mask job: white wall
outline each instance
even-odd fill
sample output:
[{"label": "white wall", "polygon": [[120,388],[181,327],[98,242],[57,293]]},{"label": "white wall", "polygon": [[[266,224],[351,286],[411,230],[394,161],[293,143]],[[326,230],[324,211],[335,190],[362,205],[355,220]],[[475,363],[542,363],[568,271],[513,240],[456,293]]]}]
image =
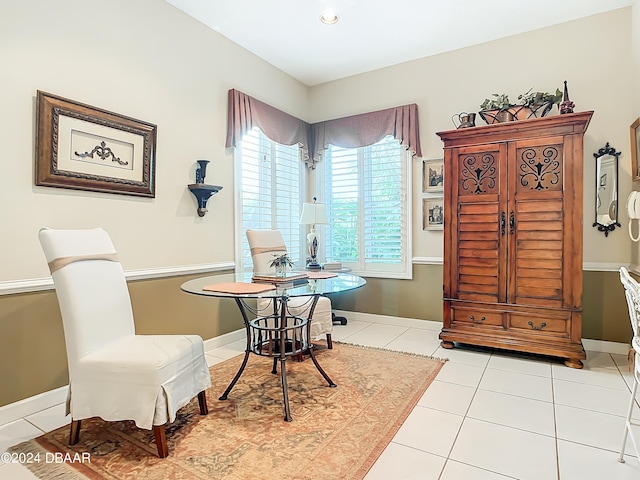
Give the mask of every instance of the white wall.
[{"label": "white wall", "polygon": [[[570,98],[576,103],[576,111],[595,110],[585,139],[584,238],[584,262],[627,264],[630,259],[630,242],[626,233],[628,219],[622,208],[622,227],[607,237],[592,227],[595,203],[595,168],[592,153],[608,142],[622,153],[620,169],[620,198],[624,201],[631,188],[629,125],[639,112],[630,101],[638,87],[632,80],[630,7],[580,20],[363,74],[313,87],[310,98],[311,121],[317,121],[410,103],[418,103],[423,158],[442,158],[442,144],[436,132],[453,128],[451,117],[454,113],[478,111],[482,101],[493,93],[507,93],[512,100],[530,88],[542,91],[554,91],[568,81]],[[442,256],[442,232],[422,231],[421,192],[421,159],[414,159],[414,190],[413,241],[415,257]],[[485,124],[478,117],[476,125]]]},{"label": "white wall", "polygon": [[[162,0],[120,0],[100,1],[72,0],[0,0],[0,263],[0,282],[49,276],[36,236],[40,227],[77,228],[102,226],[111,234],[126,270],[225,262],[234,260],[233,177],[232,155],[225,151],[227,89],[236,88],[302,118],[306,115],[308,88]],[[34,186],[35,91],[41,90],[158,125],[155,199]],[[210,159],[206,181],[225,188],[209,200],[209,212],[204,218],[197,217],[195,200],[185,186],[193,182],[197,159]]]}]

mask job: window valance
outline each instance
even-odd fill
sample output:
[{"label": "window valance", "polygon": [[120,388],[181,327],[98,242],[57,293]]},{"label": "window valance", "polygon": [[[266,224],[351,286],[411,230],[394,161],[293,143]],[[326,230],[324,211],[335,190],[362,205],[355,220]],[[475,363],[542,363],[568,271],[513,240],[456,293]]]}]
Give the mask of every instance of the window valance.
[{"label": "window valance", "polygon": [[402,145],[416,155],[421,156],[419,133],[418,113],[416,103],[403,106],[316,123],[311,125],[312,158],[316,161],[320,161],[329,144],[345,148],[356,148],[371,145],[390,135],[397,139]]},{"label": "window valance", "polygon": [[234,89],[228,91],[228,125],[226,147],[236,147],[244,134],[256,126],[273,141],[286,145],[300,144],[304,160],[312,169],[319,160],[329,144],[347,148],[364,147],[375,143],[390,135],[399,140],[401,144],[415,155],[421,156],[417,104],[412,104],[310,124],[267,104]]},{"label": "window valance", "polygon": [[228,91],[228,118],[226,147],[236,147],[241,140],[243,135],[255,127],[259,127],[262,132],[273,141],[285,145],[299,144],[303,151],[304,158],[308,160],[309,136],[309,124],[295,117],[256,99],[234,89]]}]

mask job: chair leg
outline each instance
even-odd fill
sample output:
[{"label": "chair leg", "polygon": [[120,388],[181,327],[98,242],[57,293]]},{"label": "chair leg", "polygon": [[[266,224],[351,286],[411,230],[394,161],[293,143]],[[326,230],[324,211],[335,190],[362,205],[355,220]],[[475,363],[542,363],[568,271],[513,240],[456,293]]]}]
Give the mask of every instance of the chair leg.
[{"label": "chair leg", "polygon": [[74,420],[72,419],[70,427],[70,434],[69,445],[75,445],[78,443],[79,439],[79,434],[81,426],[81,420]]},{"label": "chair leg", "polygon": [[627,416],[625,420],[625,425],[622,444],[618,461],[621,463],[625,463],[624,454],[626,443],[630,428],[630,424],[638,385],[638,381],[634,374],[634,379],[628,411]]},{"label": "chair leg", "polygon": [[208,413],[208,407],[206,399],[206,391],[202,391],[198,393],[198,400],[200,412],[200,415],[207,415]]},{"label": "chair leg", "polygon": [[166,458],[168,455],[168,447],[166,437],[165,429],[165,425],[154,425],[153,430],[159,458]]},{"label": "chair leg", "polygon": [[327,345],[328,349],[333,349],[332,337],[333,336],[329,333],[326,334]]}]

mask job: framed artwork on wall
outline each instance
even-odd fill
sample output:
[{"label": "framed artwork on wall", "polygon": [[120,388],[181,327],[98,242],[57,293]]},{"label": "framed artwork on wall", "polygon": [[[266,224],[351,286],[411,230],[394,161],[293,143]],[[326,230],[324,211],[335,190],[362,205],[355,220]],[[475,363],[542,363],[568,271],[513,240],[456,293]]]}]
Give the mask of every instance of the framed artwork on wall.
[{"label": "framed artwork on wall", "polygon": [[442,230],[444,225],[444,199],[441,197],[434,197],[432,198],[423,198],[423,230]]},{"label": "framed artwork on wall", "polygon": [[444,168],[444,159],[436,159],[434,160],[423,160],[423,193],[438,192],[443,192]]},{"label": "framed artwork on wall", "polygon": [[640,157],[640,117],[633,122],[630,128],[631,153],[632,163],[632,180],[636,181],[640,180],[640,167],[639,163]]},{"label": "framed artwork on wall", "polygon": [[36,140],[35,185],[149,197],[155,197],[155,156],[157,129],[155,125],[47,93],[38,90],[36,112]]}]

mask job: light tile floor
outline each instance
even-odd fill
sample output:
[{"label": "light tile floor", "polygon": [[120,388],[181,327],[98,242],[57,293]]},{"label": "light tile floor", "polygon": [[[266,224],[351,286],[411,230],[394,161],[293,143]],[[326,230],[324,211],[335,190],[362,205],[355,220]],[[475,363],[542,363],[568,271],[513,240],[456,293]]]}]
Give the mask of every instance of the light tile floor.
[{"label": "light tile floor", "polygon": [[[506,479],[559,480],[640,480],[640,462],[633,456],[631,442],[627,443],[625,464],[617,462],[632,379],[626,356],[588,351],[584,369],[576,370],[550,359],[472,348],[441,349],[438,338],[439,328],[436,322],[388,319],[383,325],[377,318],[368,323],[366,316],[358,316],[359,320],[350,320],[346,326],[335,325],[333,340],[434,356],[449,359],[389,445],[366,476],[366,480],[410,479],[429,480],[502,480]],[[15,444],[66,424],[63,405],[59,405],[0,427],[0,453]],[[212,365],[239,354],[244,350],[244,340],[207,352],[208,363]],[[36,478],[20,464],[0,464],[0,479],[24,480]],[[635,416],[640,417],[640,408]]]}]

